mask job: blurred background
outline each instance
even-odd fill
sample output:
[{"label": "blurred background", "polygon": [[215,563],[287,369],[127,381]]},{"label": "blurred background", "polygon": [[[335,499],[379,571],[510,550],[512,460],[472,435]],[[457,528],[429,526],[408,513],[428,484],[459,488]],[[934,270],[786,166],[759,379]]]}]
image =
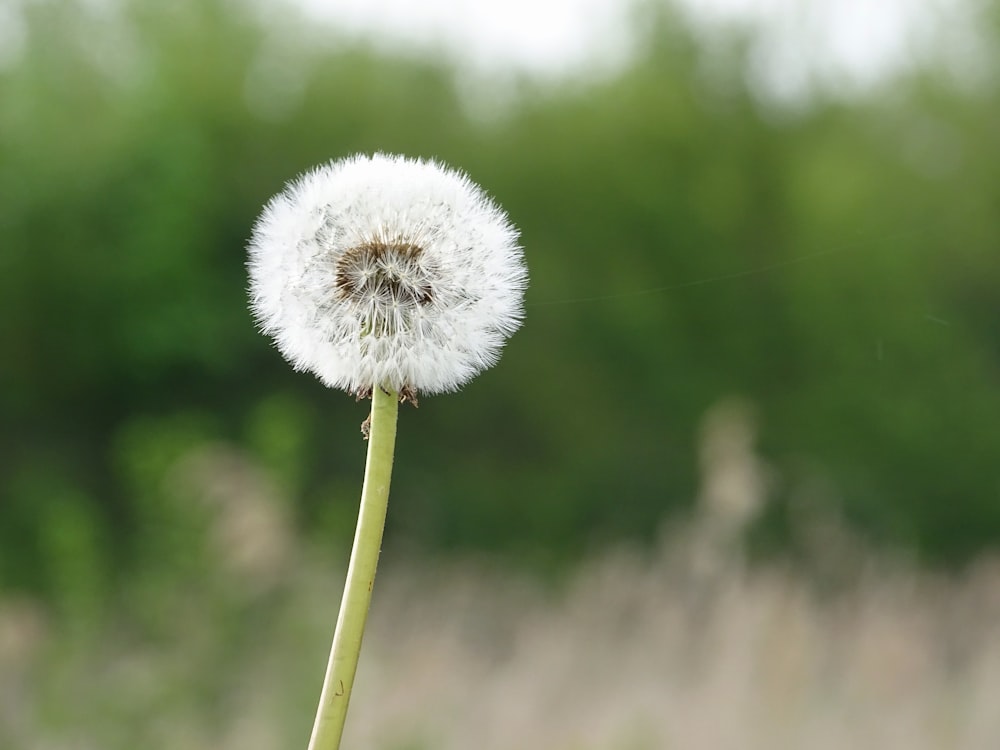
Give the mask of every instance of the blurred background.
[{"label": "blurred background", "polygon": [[461,392],[403,408],[382,570],[347,734],[356,746],[379,748],[984,747],[1000,744],[1000,459],[1000,5],[989,0],[858,2],[674,0],[448,3],[192,0],[0,0],[0,746],[5,748],[290,747],[306,745],[352,537],[364,460],[363,405],[291,369],[255,328],[246,308],[245,243],[260,208],[291,177],[329,158],[378,150],[435,158],[465,170],[503,205],[521,230],[531,277],[525,322],[497,365]]}]

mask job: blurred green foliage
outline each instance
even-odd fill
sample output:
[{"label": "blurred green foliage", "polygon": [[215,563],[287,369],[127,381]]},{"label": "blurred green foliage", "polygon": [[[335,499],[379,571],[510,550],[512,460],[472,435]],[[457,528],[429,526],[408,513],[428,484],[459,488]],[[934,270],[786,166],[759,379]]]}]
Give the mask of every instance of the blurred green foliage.
[{"label": "blurred green foliage", "polygon": [[122,573],[185,565],[198,514],[169,484],[170,469],[188,451],[215,440],[237,445],[267,467],[291,499],[300,531],[331,544],[347,544],[352,530],[364,452],[358,429],[366,408],[292,370],[254,329],[245,304],[244,242],[262,205],[285,181],[318,162],[357,151],[381,150],[442,158],[487,186],[522,229],[531,275],[526,324],[509,345],[501,364],[457,395],[432,399],[402,414],[388,543],[501,551],[530,565],[570,559],[588,547],[622,537],[651,538],[662,521],[688,505],[696,492],[695,434],[700,414],[719,399],[735,393],[755,401],[762,417],[761,451],[776,471],[763,536],[779,542],[790,510],[818,482],[850,521],[878,542],[915,548],[927,560],[961,561],[1000,540],[1000,151],[998,90],[965,86],[938,70],[922,70],[850,99],[819,96],[798,109],[778,110],[756,100],[744,78],[746,45],[704,48],[669,11],[646,12],[633,64],[612,76],[553,84],[481,78],[475,97],[461,97],[455,71],[443,61],[378,53],[280,13],[262,21],[223,2],[142,3],[134,0],[114,11],[71,2],[26,4],[24,53],[0,72],[0,499],[0,585],[53,592],[75,608],[109,590]]}]

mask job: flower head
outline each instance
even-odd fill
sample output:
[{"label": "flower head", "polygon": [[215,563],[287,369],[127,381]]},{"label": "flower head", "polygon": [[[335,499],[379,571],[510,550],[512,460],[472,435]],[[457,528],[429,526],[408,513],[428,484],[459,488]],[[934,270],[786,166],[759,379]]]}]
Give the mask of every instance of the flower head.
[{"label": "flower head", "polygon": [[438,393],[454,390],[497,361],[504,342],[520,326],[527,276],[517,232],[503,211],[465,175],[434,162],[377,154],[332,161],[296,179],[268,203],[256,224],[248,247],[251,307],[262,330],[273,337],[280,352],[298,369],[313,371],[325,384],[359,394],[378,386],[402,392]]}]

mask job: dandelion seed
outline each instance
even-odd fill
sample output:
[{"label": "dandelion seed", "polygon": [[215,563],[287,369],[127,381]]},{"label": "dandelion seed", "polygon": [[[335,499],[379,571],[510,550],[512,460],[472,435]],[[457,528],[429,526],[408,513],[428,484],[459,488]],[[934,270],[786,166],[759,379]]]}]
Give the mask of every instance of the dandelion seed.
[{"label": "dandelion seed", "polygon": [[466,176],[434,162],[379,154],[336,160],[299,177],[271,200],[256,224],[249,246],[250,302],[259,325],[296,369],[313,371],[326,385],[356,393],[375,385],[416,394],[454,391],[498,360],[505,341],[521,324],[527,276],[517,232],[503,211]]}]

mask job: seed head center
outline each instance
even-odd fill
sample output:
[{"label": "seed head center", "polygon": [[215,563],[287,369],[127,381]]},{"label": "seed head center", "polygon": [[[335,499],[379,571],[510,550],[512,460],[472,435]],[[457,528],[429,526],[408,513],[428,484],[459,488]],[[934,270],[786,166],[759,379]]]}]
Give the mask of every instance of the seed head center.
[{"label": "seed head center", "polygon": [[384,333],[394,333],[421,306],[429,305],[433,300],[431,276],[423,260],[423,248],[410,242],[375,240],[353,247],[342,254],[336,264],[336,290],[341,298],[359,305],[368,329],[379,319],[383,324],[374,327]]}]

